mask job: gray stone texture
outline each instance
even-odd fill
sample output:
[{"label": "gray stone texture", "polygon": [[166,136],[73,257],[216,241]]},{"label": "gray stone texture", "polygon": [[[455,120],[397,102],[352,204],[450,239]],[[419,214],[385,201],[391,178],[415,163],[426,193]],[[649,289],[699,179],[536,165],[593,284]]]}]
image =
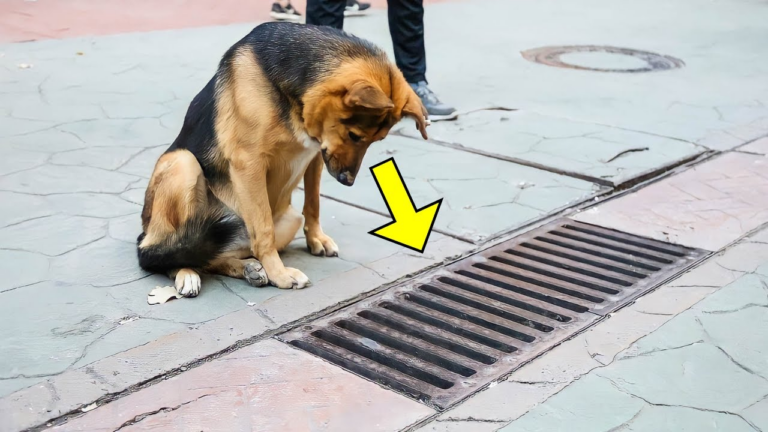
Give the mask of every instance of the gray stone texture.
[{"label": "gray stone texture", "polygon": [[[664,137],[625,130],[604,125],[580,122],[523,111],[510,112],[497,110],[481,110],[462,116],[455,122],[437,122],[429,131],[430,139],[453,144],[516,161],[583,176],[616,185],[692,157],[704,151],[704,147]],[[418,137],[418,132],[408,126],[401,129],[407,136]]]},{"label": "gray stone texture", "polygon": [[[372,166],[393,156],[416,205],[422,207],[440,198],[445,198],[434,226],[439,230],[471,241],[478,242],[508,231],[569,206],[575,205],[595,196],[601,190],[592,183],[520,165],[468,153],[409,138],[391,136],[385,141],[371,147],[366,156],[365,165]],[[349,189],[328,176],[323,178],[323,193],[336,199],[386,214],[387,208],[376,188],[371,172],[366,169],[359,172],[354,188]]]},{"label": "gray stone texture", "polygon": [[[308,256],[299,237],[284,255],[287,264],[301,267],[315,283],[308,291],[284,292],[273,288],[253,289],[238,280],[208,277],[200,297],[149,308],[144,297],[156,285],[169,283],[165,276],[146,274],[136,266],[134,244],[147,179],[157,156],[174,139],[189,101],[211,76],[222,53],[253,26],[249,24],[2,45],[0,64],[11,80],[0,82],[0,259],[0,341],[14,351],[0,360],[0,396],[18,392],[0,400],[3,412],[13,412],[19,428],[31,426],[265,332],[353,300],[399,278],[469,250],[471,245],[434,233],[423,257],[364,234],[388,220],[368,211],[324,199],[322,219],[327,231],[342,247],[338,260]],[[542,120],[530,137],[517,131],[515,142],[524,152],[544,137],[557,137],[536,145],[559,156],[527,155],[550,168],[599,177],[618,183],[706,149],[728,150],[768,133],[765,26],[760,2],[610,2],[605,0],[517,2],[488,0],[481,9],[472,1],[430,5],[427,13],[430,83],[443,99],[464,111],[497,105],[521,109],[507,120],[486,113],[466,116],[460,123],[472,126],[448,140],[509,156],[519,151],[492,141],[518,118]],[[404,137],[392,137],[371,147],[359,183],[349,190],[326,178],[323,192],[342,201],[382,213],[386,210],[366,167],[394,155],[419,206],[446,197],[436,226],[443,232],[478,242],[600,194],[592,183]],[[747,384],[749,398],[760,392],[763,363],[755,348],[720,327],[727,324],[740,331],[764,313],[751,284],[742,302],[728,300],[728,308],[699,311],[670,342],[670,349],[688,344],[702,357],[682,357],[692,366],[721,365]],[[520,392],[545,398],[582,374],[606,364],[635,340],[678,312],[662,300],[644,303],[624,318],[637,324],[626,331],[579,338],[580,350],[562,344],[571,372],[547,376],[557,366],[534,362],[515,379],[496,385],[510,402]],[[518,52],[543,45],[607,43],[656,51],[685,59],[686,68],[656,74],[603,74],[552,68],[524,61]],[[685,424],[720,422],[728,430],[740,431],[740,416],[680,407],[656,407],[593,373],[587,375],[617,409],[605,424],[629,428],[686,418]],[[768,278],[768,264],[759,264],[751,251],[725,266],[708,265],[671,285],[680,304],[687,304],[749,272]],[[384,13],[348,22],[347,29],[392,50]],[[515,418],[503,415],[475,423],[471,411],[452,418],[450,412],[429,428],[461,426],[466,430],[486,430]],[[765,428],[765,402],[729,395],[723,398],[746,419]],[[651,361],[660,352],[613,363]],[[17,233],[34,233],[33,227],[43,230],[44,242]],[[649,147],[608,161],[623,149]],[[443,126],[435,125],[431,135],[441,139]],[[532,383],[522,380],[523,373],[543,379]],[[574,394],[583,407],[590,393]],[[20,62],[33,62],[33,69],[16,69]],[[489,118],[487,128],[472,119]],[[73,55],[87,45],[85,56]],[[762,147],[743,147],[757,154]],[[552,423],[555,416],[538,417]]]}]

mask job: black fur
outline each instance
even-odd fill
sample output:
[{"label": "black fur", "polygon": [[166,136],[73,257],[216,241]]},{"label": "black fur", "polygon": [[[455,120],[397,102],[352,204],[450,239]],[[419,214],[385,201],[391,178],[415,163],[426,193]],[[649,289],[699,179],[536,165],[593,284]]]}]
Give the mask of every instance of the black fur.
[{"label": "black fur", "polygon": [[[247,233],[243,220],[233,213],[221,209],[217,209],[206,213],[194,215],[175,232],[158,243],[144,248],[137,248],[140,267],[148,271],[159,272],[183,268],[204,268],[210,261],[212,257],[216,257],[228,246]],[[142,233],[136,241],[140,244],[146,234]]]}]

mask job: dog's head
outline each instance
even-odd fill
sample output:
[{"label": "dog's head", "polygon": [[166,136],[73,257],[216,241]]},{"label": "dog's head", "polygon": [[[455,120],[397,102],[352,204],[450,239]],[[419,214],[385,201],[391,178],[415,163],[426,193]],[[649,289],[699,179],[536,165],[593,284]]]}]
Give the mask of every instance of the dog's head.
[{"label": "dog's head", "polygon": [[353,185],[368,147],[373,143],[384,139],[392,127],[404,117],[413,118],[423,138],[427,139],[427,113],[419,98],[404,79],[401,72],[393,65],[386,63],[365,64],[361,61],[345,65],[330,77],[308,91],[304,98],[304,126],[308,134],[321,143],[322,156],[329,173],[341,183],[347,186]]}]

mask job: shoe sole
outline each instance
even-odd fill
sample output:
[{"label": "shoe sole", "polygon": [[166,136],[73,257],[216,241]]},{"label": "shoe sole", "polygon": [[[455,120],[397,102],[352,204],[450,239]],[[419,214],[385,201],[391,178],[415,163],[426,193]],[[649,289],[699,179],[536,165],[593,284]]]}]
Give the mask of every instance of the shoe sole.
[{"label": "shoe sole", "polygon": [[301,20],[301,16],[294,15],[290,14],[273,12],[270,12],[270,16],[274,19],[280,21],[300,22]]}]

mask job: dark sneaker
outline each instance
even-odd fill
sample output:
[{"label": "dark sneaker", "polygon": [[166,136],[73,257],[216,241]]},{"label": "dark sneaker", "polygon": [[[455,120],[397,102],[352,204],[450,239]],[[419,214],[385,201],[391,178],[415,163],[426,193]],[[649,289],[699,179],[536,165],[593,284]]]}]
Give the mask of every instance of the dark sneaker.
[{"label": "dark sneaker", "polygon": [[455,108],[440,101],[437,96],[428,86],[426,82],[422,81],[417,83],[411,83],[410,85],[412,88],[420,98],[429,115],[429,120],[452,120],[458,117],[458,113]]},{"label": "dark sneaker", "polygon": [[347,0],[345,9],[344,14],[346,16],[357,16],[366,14],[368,9],[370,8],[371,4],[369,3],[360,2],[356,0]]},{"label": "dark sneaker", "polygon": [[302,17],[301,18],[301,14],[297,12],[289,2],[285,8],[276,1],[272,6],[270,14],[271,17],[276,20],[283,21],[300,22]]}]

